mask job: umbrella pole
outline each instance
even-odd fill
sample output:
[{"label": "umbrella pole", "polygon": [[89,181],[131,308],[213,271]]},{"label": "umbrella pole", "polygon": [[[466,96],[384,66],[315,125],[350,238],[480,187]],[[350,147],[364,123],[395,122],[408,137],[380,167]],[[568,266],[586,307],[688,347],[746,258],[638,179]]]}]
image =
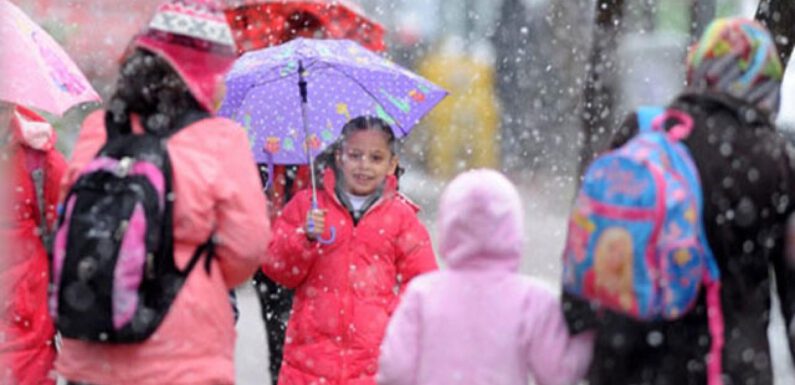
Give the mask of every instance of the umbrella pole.
[{"label": "umbrella pole", "polygon": [[[314,159],[312,155],[308,140],[310,134],[308,124],[308,110],[307,83],[304,77],[304,69],[302,61],[299,60],[299,84],[298,82],[301,98],[301,107],[302,121],[305,137],[305,143],[307,156],[310,169],[310,175],[312,194],[312,210],[317,210],[318,208],[316,180],[314,163]],[[330,239],[325,239],[319,236],[316,240],[320,243],[326,245],[333,243],[336,238],[336,227],[331,225],[328,229],[330,234]],[[314,231],[315,225],[314,221],[310,218],[308,225],[310,233]]]},{"label": "umbrella pole", "polygon": [[305,143],[310,175],[312,194],[312,203],[313,209],[317,209],[317,193],[314,160],[311,151],[309,141],[310,134],[308,124],[308,100],[307,83],[304,77],[304,69],[302,61],[299,60],[299,65],[298,70],[299,80],[298,84],[301,98],[301,105],[302,123],[305,136]]}]

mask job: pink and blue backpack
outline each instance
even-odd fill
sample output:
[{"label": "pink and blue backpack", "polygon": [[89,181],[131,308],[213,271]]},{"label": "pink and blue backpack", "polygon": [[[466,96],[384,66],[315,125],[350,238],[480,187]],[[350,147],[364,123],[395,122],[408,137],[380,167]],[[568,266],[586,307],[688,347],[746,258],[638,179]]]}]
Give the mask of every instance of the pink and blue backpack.
[{"label": "pink and blue backpack", "polygon": [[[643,321],[679,319],[694,306],[702,289],[706,290],[713,353],[719,353],[723,343],[723,328],[719,294],[719,270],[706,238],[702,217],[703,199],[699,176],[688,150],[680,141],[688,136],[693,126],[692,117],[680,110],[646,107],[638,110],[639,133],[623,146],[598,157],[587,169],[569,220],[568,234],[563,257],[563,290],[570,294],[588,301],[595,307],[609,310]],[[711,385],[720,378],[720,354],[710,360]],[[666,133],[664,126],[672,123]]]}]

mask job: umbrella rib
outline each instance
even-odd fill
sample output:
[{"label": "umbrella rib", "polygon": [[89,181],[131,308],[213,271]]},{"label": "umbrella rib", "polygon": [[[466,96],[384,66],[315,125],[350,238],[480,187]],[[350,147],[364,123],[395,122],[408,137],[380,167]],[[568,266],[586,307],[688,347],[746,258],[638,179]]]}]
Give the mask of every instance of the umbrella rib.
[{"label": "umbrella rib", "polygon": [[[252,89],[265,85],[285,80],[285,78],[297,76],[297,72],[295,73],[290,73],[286,75],[281,75],[276,71],[281,71],[279,67],[274,66],[268,69],[265,75],[274,75],[268,77],[264,80],[256,80],[249,82],[245,91],[244,94],[249,95]],[[238,79],[243,79],[240,81],[246,81],[246,75],[239,75],[236,79],[231,81],[233,82]],[[246,95],[234,109],[237,110],[243,102],[248,97]],[[314,61],[309,64],[307,68],[310,68],[316,65],[319,61]]]},{"label": "umbrella rib", "polygon": [[[297,73],[289,73],[291,74],[284,75],[278,74],[277,76],[264,80],[254,81],[249,84],[245,94],[247,94],[254,88],[273,83],[285,80],[285,78],[297,76]],[[305,70],[314,67],[318,64],[329,64],[323,62],[317,61],[313,61],[308,64]],[[269,72],[273,72],[279,68],[274,67],[269,70]]]},{"label": "umbrella rib", "polygon": [[[327,62],[322,62],[325,64],[334,69],[335,69],[349,79],[377,102],[382,105],[381,100],[357,80],[357,79],[341,69],[340,67],[334,64]],[[398,120],[392,117],[395,123],[403,134],[403,136],[407,135],[408,133],[402,126]]]},{"label": "umbrella rib", "polygon": [[[310,63],[304,68],[306,70],[319,65],[324,65],[328,68],[335,70],[350,80],[375,101],[381,105],[384,105],[379,98],[359,81],[336,64],[325,61],[316,60]],[[284,78],[293,76],[298,74],[287,74],[289,75],[275,77],[260,81],[256,81],[249,85],[247,93],[253,88],[272,83],[284,80]],[[400,130],[404,136],[409,134],[398,120],[392,117],[395,124]]]},{"label": "umbrella rib", "polygon": [[[285,78],[290,77],[297,75],[297,71],[296,73],[290,73],[286,75],[277,74],[264,80],[253,81],[248,87],[249,90],[253,88],[280,81],[283,81]],[[304,69],[307,70],[322,62],[317,61],[313,61],[308,64]],[[273,67],[268,70],[268,72],[274,72],[281,69],[277,67]],[[242,79],[245,76],[241,76]]]}]

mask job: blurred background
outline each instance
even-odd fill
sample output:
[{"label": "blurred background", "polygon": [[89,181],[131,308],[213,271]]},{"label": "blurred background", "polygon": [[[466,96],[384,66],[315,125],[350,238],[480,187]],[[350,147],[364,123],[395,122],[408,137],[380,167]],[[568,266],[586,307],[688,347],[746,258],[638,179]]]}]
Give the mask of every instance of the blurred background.
[{"label": "blurred background", "polygon": [[[367,15],[385,27],[389,57],[447,88],[452,95],[423,122],[423,129],[416,130],[404,148],[404,162],[410,169],[445,180],[465,168],[489,166],[515,174],[546,173],[558,179],[572,179],[580,162],[590,156],[584,142],[597,149],[603,133],[616,126],[627,111],[640,104],[663,104],[682,88],[687,47],[713,16],[739,15],[754,16],[759,0],[600,0],[611,13],[596,15],[596,0],[357,0]],[[128,41],[150,17],[159,0],[118,1],[114,0],[14,0],[61,43],[104,97],[111,93],[118,64]],[[79,122],[86,112],[98,106],[82,106],[58,121],[62,149],[69,154]],[[600,76],[597,101],[588,100],[588,78],[593,52],[600,50],[595,70]],[[795,89],[789,80],[781,115],[781,125],[791,129],[795,124],[795,110],[788,107]],[[607,31],[598,24],[606,15],[617,26]]]},{"label": "blurred background", "polygon": [[[385,26],[388,57],[450,90],[450,96],[422,121],[403,146],[401,162],[408,172],[401,181],[401,189],[423,207],[423,219],[432,232],[437,199],[446,181],[460,171],[476,167],[494,167],[508,173],[524,193],[528,237],[523,270],[557,286],[566,218],[580,167],[597,152],[628,111],[643,104],[665,104],[683,88],[685,59],[688,47],[713,17],[736,15],[754,17],[760,1],[754,0],[356,0],[367,16]],[[160,0],[12,0],[62,44],[104,98],[112,92],[119,61],[131,37],[146,23]],[[243,344],[238,349],[250,365],[240,365],[242,383],[264,383],[265,366],[261,321],[252,295],[241,296]],[[64,117],[50,117],[59,131],[59,146],[68,156],[84,116],[100,105],[84,105],[68,112]],[[785,78],[784,95],[778,121],[782,130],[795,131],[795,76],[791,69]],[[795,383],[783,345],[779,344],[777,371],[781,385]],[[774,333],[780,333],[780,320],[774,320]]]},{"label": "blurred background", "polygon": [[[627,111],[641,104],[663,104],[682,88],[687,48],[712,17],[732,15],[754,16],[759,0],[426,0],[358,0],[366,15],[385,26],[388,57],[446,87],[452,94],[429,116],[404,146],[403,161],[410,173],[419,173],[420,179],[444,182],[456,173],[471,167],[497,167],[520,179],[533,179],[546,185],[544,190],[560,190],[573,181],[581,164],[588,161]],[[130,38],[146,23],[159,0],[118,1],[114,0],[14,0],[64,46],[103,96],[111,94],[118,63]],[[52,117],[60,131],[60,147],[68,155],[84,114],[99,106],[90,105],[73,109],[63,118]],[[795,109],[788,107],[795,96],[792,74],[788,78],[779,125],[787,129],[795,129]]]},{"label": "blurred background", "polygon": [[[502,169],[528,190],[528,208],[543,207],[558,215],[567,212],[579,169],[605,146],[604,142],[629,110],[639,105],[667,103],[684,85],[684,63],[689,45],[700,35],[705,25],[714,17],[737,15],[754,17],[761,1],[757,0],[354,0],[368,17],[383,25],[386,32],[387,56],[450,90],[450,96],[425,118],[403,146],[401,163],[407,170],[402,189],[424,207],[425,219],[432,225],[436,200],[445,182],[460,171],[478,166]],[[105,98],[112,92],[119,61],[131,37],[146,23],[160,0],[13,0],[58,39]],[[60,132],[58,145],[68,156],[84,116],[99,105],[84,105],[68,112],[63,118],[51,117]],[[795,77],[790,70],[785,78],[784,95],[779,121],[781,129],[795,130]],[[551,264],[527,264],[531,270],[557,279],[557,263]],[[235,6],[250,0],[218,0]],[[552,255],[559,250],[545,247]],[[794,6],[791,0],[777,2]]]}]

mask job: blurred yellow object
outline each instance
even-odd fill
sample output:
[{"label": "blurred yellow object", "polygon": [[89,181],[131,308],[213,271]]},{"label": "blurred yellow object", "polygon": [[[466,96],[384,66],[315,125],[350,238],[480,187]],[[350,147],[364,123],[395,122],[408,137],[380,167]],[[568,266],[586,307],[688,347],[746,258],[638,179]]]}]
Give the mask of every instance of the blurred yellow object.
[{"label": "blurred yellow object", "polygon": [[496,138],[499,122],[499,112],[494,91],[494,68],[463,53],[453,54],[438,52],[433,52],[418,65],[418,73],[449,91],[449,96],[438,105],[426,118],[426,122],[429,127],[428,166],[430,173],[443,178],[448,178],[465,169],[485,167],[496,168],[499,156]]}]

